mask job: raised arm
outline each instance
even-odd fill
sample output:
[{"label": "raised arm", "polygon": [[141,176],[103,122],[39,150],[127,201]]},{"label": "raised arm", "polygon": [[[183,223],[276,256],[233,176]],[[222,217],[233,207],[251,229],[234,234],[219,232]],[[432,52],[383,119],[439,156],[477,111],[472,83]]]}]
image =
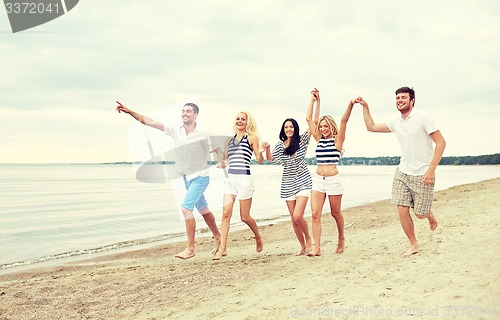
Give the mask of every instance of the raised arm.
[{"label": "raised arm", "polygon": [[368,104],[365,100],[360,97],[358,102],[363,106],[363,116],[365,124],[366,127],[368,131],[373,132],[391,132],[386,123],[374,123],[374,122],[369,110]]},{"label": "raised arm", "polygon": [[[306,120],[308,124],[309,130],[309,136],[312,136],[311,135],[318,141],[320,137],[319,133],[317,130],[317,125],[319,120],[320,108],[320,100],[319,91],[315,88],[311,91],[311,95],[306,116]],[[313,112],[314,104],[316,101],[316,108],[314,114],[314,118],[313,116]]]},{"label": "raised arm", "polygon": [[153,119],[144,115],[142,115],[126,107],[119,102],[117,100],[118,105],[115,110],[119,112],[119,113],[123,112],[128,114],[132,116],[135,119],[143,124],[154,128],[159,130],[164,131],[164,124],[161,122]]},{"label": "raised arm", "polygon": [[347,123],[350,117],[354,104],[361,101],[359,100],[362,98],[353,98],[355,99],[351,99],[341,119],[341,121],[339,131],[335,138],[335,146],[336,146],[338,150],[342,150],[342,147],[345,140]]}]

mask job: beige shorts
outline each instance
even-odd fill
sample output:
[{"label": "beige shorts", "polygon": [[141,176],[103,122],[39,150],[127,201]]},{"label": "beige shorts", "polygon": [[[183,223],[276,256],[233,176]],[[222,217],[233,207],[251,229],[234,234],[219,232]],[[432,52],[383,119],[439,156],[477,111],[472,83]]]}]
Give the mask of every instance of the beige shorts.
[{"label": "beige shorts", "polygon": [[431,211],[434,191],[434,183],[425,185],[421,184],[422,176],[413,176],[402,173],[398,168],[395,173],[393,182],[391,202],[396,205],[409,207],[413,208],[415,214],[421,216],[427,215]]},{"label": "beige shorts", "polygon": [[240,199],[238,200],[244,200],[252,198],[255,189],[253,181],[250,175],[228,174],[228,178],[225,179],[224,186],[224,194],[228,194],[235,195]]},{"label": "beige shorts", "polygon": [[322,176],[316,173],[313,177],[313,185],[312,190],[324,193],[328,196],[331,195],[343,195],[343,184],[339,174],[332,176]]}]

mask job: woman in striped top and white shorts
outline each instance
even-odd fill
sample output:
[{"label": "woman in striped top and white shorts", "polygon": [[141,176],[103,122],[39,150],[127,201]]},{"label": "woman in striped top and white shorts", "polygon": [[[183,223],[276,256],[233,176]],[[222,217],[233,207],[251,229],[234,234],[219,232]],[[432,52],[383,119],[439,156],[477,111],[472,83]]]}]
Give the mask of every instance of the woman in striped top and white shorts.
[{"label": "woman in striped top and white shorts", "polygon": [[263,251],[263,244],[262,239],[255,221],[250,215],[250,211],[254,189],[254,185],[250,173],[250,162],[253,152],[259,164],[263,164],[263,157],[261,153],[264,149],[260,149],[256,123],[252,115],[247,112],[239,112],[236,116],[234,126],[234,131],[235,135],[226,142],[223,155],[217,154],[223,161],[219,162],[218,167],[223,168],[228,167],[228,173],[224,188],[223,213],[221,224],[221,241],[218,252],[214,255],[213,260],[220,260],[222,256],[227,256],[227,242],[231,218],[236,197],[239,197],[240,213],[241,221],[247,224],[255,235],[257,252]]},{"label": "woman in striped top and white shorts", "polygon": [[306,255],[311,256],[321,256],[320,242],[322,229],[321,224],[321,217],[324,203],[328,195],[331,215],[335,219],[338,231],[338,241],[336,253],[342,253],[345,247],[344,234],[344,220],[341,210],[341,202],[343,190],[343,186],[337,168],[342,152],[341,152],[345,138],[346,126],[356,99],[351,100],[341,120],[340,128],[338,128],[333,118],[328,115],[323,116],[316,121],[312,118],[314,104],[316,101],[316,114],[320,114],[320,100],[319,91],[316,89],[311,92],[311,97],[306,118],[309,126],[309,130],[318,143],[316,150],[317,168],[313,180],[313,185],[311,198],[312,218],[312,229],[314,241],[314,248]]},{"label": "woman in striped top and white shorts", "polygon": [[311,135],[309,129],[300,135],[298,122],[291,118],[287,118],[283,123],[280,132],[279,137],[281,141],[276,144],[271,153],[270,146],[266,145],[266,156],[267,160],[283,166],[283,170],[280,195],[285,201],[291,217],[293,229],[301,246],[300,250],[294,255],[299,256],[312,250],[312,242],[307,223],[304,217],[304,211],[312,189],[312,179],[305,158]]}]

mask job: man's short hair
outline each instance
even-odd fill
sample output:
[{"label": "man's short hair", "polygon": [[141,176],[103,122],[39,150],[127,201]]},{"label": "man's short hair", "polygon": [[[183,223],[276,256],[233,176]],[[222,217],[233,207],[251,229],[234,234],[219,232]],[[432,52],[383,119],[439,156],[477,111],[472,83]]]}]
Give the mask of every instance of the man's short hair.
[{"label": "man's short hair", "polygon": [[188,102],[190,103],[187,103],[183,106],[188,106],[192,108],[193,108],[194,113],[199,114],[199,107],[194,103]]},{"label": "man's short hair", "polygon": [[408,87],[404,86],[406,87],[402,87],[398,89],[397,89],[395,93],[396,95],[400,93],[409,93],[410,100],[414,99],[414,104],[412,105],[415,105],[415,92],[413,88]]}]

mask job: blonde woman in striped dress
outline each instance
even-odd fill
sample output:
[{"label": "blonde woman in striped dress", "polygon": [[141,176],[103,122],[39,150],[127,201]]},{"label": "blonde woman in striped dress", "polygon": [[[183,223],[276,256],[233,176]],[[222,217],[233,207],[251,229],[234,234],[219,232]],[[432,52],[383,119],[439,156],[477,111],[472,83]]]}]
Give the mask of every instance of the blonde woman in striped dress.
[{"label": "blonde woman in striped dress", "polygon": [[[254,190],[254,186],[250,171],[250,161],[253,153],[256,158],[258,163],[262,164],[264,159],[261,153],[264,149],[259,146],[259,137],[255,120],[251,114],[247,112],[240,112],[236,115],[233,130],[235,135],[227,141],[223,155],[218,148],[218,157],[223,160],[217,166],[223,168],[228,167],[228,176],[225,182],[224,190],[223,211],[221,226],[221,241],[218,252],[214,255],[213,260],[218,260],[227,255],[227,242],[232,214],[235,201],[238,196],[239,199],[241,221],[248,225],[251,230],[254,234],[256,242],[256,251],[260,253],[263,249],[263,242],[256,222],[250,215],[250,211]],[[268,145],[264,141],[263,144]]]}]

